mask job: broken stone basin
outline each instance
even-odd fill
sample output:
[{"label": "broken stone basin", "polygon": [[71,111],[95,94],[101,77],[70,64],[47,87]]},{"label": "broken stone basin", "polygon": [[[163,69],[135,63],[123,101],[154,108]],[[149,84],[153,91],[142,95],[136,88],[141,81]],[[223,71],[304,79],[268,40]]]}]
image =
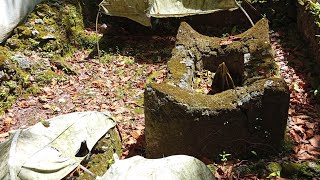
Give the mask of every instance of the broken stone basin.
[{"label": "broken stone basin", "polygon": [[[169,74],[167,80],[159,84],[154,83],[147,86],[145,90],[145,101],[146,149],[148,157],[155,158],[177,154],[184,154],[199,157],[216,157],[224,151],[235,156],[245,153],[249,153],[253,150],[257,152],[274,152],[278,150],[283,139],[288,115],[289,95],[289,90],[283,79],[277,78],[268,33],[268,23],[266,19],[261,19],[256,25],[245,32],[236,36],[222,38],[210,37],[202,35],[193,30],[187,23],[182,23],[178,31],[176,46],[172,53],[172,57],[168,63]],[[193,85],[196,71],[200,71],[204,69],[215,72],[216,68],[221,62],[225,62],[237,87],[212,95],[195,92]]]}]

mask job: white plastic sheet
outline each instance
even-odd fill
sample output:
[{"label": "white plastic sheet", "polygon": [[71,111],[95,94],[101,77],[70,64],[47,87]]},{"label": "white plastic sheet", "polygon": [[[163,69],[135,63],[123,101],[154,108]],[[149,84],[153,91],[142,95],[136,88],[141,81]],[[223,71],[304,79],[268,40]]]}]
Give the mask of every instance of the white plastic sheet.
[{"label": "white plastic sheet", "polygon": [[44,179],[48,180],[53,179],[61,179],[74,170],[85,157],[75,157],[76,152],[80,147],[81,142],[86,140],[88,149],[91,150],[98,140],[111,128],[115,126],[115,121],[107,113],[93,112],[80,112],[60,116],[47,120],[50,124],[49,127],[45,127],[41,122],[31,127],[23,130],[19,130],[10,136],[9,140],[0,144],[0,179],[12,179],[10,180],[21,179],[40,180]]},{"label": "white plastic sheet", "polygon": [[180,17],[193,15],[198,14],[207,14],[223,10],[230,10],[238,8],[234,0],[104,0],[100,3],[100,7],[104,10],[104,13],[108,15],[126,17],[146,26],[151,26],[150,17],[164,18],[165,17]]}]

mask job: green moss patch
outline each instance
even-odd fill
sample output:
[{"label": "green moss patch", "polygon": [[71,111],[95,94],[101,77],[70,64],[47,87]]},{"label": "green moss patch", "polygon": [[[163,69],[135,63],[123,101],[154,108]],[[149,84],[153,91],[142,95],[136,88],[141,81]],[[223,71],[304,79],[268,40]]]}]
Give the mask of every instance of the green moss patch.
[{"label": "green moss patch", "polygon": [[[170,81],[179,86],[185,88],[192,88],[192,80],[194,77],[196,71],[208,70],[215,72],[219,64],[225,62],[233,79],[237,85],[241,85],[243,81],[255,77],[260,76],[265,78],[277,75],[276,65],[273,58],[273,52],[271,48],[269,37],[269,28],[267,19],[262,19],[256,23],[255,26],[240,34],[233,36],[221,38],[206,36],[198,33],[189,25],[183,22],[180,26],[177,37],[176,48],[172,51],[173,55],[168,63],[168,67],[170,75]],[[244,59],[245,53],[248,58]]]},{"label": "green moss patch", "polygon": [[3,91],[0,103],[0,112],[5,111],[18,96],[39,93],[41,87],[49,83],[54,79],[63,80],[64,75],[54,70],[62,70],[65,74],[72,75],[78,74],[64,59],[72,54],[75,50],[82,49],[92,49],[96,44],[98,36],[94,33],[86,31],[84,25],[82,14],[82,9],[81,5],[82,1],[78,0],[71,0],[55,1],[47,0],[36,6],[34,10],[27,18],[25,22],[14,29],[12,34],[0,48],[0,88],[9,91]]},{"label": "green moss patch", "polygon": [[[112,129],[110,129],[106,136],[100,139],[95,146],[92,151],[92,154],[89,160],[88,164],[86,164],[86,165],[90,171],[96,175],[101,176],[105,174],[107,170],[114,162],[113,158],[113,154],[116,153],[120,158],[121,152],[121,142],[120,138],[119,133],[115,128]],[[79,179],[93,179],[89,175],[84,173],[80,173]]]}]

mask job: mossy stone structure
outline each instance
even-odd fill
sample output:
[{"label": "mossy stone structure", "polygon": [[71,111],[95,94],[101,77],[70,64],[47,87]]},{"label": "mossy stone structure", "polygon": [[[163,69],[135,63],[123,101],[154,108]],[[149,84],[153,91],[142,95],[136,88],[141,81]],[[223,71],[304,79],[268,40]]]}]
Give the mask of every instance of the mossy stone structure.
[{"label": "mossy stone structure", "polygon": [[[222,38],[210,37],[199,34],[186,23],[182,23],[178,31],[176,46],[172,53],[172,57],[168,63],[169,75],[163,83],[158,84],[154,83],[147,86],[145,92],[146,151],[149,158],[155,158],[177,154],[185,154],[197,157],[216,157],[223,151],[237,155],[252,151],[277,151],[283,139],[288,115],[289,97],[289,90],[283,79],[277,77],[268,34],[269,30],[267,19],[261,19],[256,25],[245,32],[236,36]],[[215,72],[218,65],[223,62],[227,65],[237,87],[212,95],[195,92],[193,88],[193,80],[196,72],[205,69]]]},{"label": "mossy stone structure", "polygon": [[301,0],[297,5],[297,27],[298,29],[301,33],[304,38],[308,43],[313,56],[319,65],[320,63],[320,16],[320,12],[317,8],[317,4],[311,1],[307,0]]}]

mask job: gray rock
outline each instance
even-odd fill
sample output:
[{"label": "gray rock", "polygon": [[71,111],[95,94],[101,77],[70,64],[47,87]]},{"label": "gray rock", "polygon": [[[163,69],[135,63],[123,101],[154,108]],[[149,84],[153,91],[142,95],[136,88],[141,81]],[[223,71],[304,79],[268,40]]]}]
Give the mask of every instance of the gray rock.
[{"label": "gray rock", "polygon": [[35,36],[39,34],[39,31],[35,30],[33,30],[32,33],[33,36]]},{"label": "gray rock", "polygon": [[41,39],[46,40],[54,40],[57,38],[53,35],[49,34],[47,35],[42,37]]},{"label": "gray rock", "polygon": [[44,24],[44,21],[41,19],[36,19],[34,20],[36,24]]},{"label": "gray rock", "polygon": [[18,66],[22,69],[26,69],[24,70],[30,69],[31,65],[30,59],[29,61],[27,58],[27,57],[20,55],[15,55],[11,57],[14,61],[18,63]]}]

